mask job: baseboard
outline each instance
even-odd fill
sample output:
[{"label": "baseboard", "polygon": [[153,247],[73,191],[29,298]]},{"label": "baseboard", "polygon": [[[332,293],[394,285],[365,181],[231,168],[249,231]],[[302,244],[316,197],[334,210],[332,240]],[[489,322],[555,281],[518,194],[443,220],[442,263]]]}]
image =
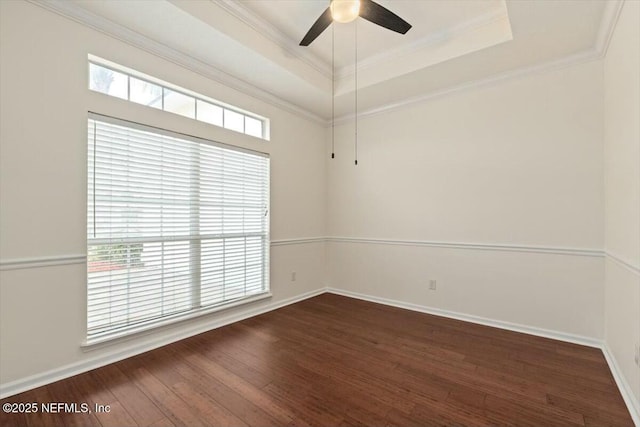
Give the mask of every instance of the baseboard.
[{"label": "baseboard", "polygon": [[473,323],[547,338],[598,348],[601,348],[602,344],[601,340],[589,337],[529,326],[472,315],[404,302],[396,300],[378,297],[335,288],[328,287],[327,292],[335,294],[410,310]]},{"label": "baseboard", "polygon": [[188,328],[182,328],[177,331],[137,345],[133,344],[126,349],[106,354],[101,354],[94,357],[21,379],[0,385],[0,399],[4,398],[89,371],[175,342],[202,333],[236,322],[268,312],[318,295],[325,293],[325,287],[274,303],[240,312],[217,317],[209,323]]},{"label": "baseboard", "polygon": [[628,409],[636,427],[640,427],[640,403],[636,399],[630,386],[623,375],[621,370],[613,353],[605,341],[602,346],[602,350],[617,385]]}]

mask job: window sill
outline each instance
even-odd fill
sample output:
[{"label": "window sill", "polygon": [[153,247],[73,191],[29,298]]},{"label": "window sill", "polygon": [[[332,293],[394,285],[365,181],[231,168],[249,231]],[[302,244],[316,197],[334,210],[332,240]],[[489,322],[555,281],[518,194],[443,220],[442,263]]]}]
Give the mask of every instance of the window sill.
[{"label": "window sill", "polygon": [[131,327],[123,328],[112,332],[89,338],[82,342],[80,346],[83,351],[90,351],[108,345],[128,340],[160,330],[167,326],[174,325],[181,322],[197,318],[210,314],[227,310],[236,307],[271,298],[272,294],[268,291],[262,293],[217,306],[200,309],[179,314],[154,321]]}]

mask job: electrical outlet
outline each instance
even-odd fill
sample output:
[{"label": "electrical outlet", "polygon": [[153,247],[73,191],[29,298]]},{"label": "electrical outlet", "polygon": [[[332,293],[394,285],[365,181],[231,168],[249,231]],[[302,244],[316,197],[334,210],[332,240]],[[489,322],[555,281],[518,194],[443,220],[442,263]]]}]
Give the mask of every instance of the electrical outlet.
[{"label": "electrical outlet", "polygon": [[638,366],[640,366],[640,345],[636,343],[635,348],[635,352],[634,356],[635,364]]},{"label": "electrical outlet", "polygon": [[296,273],[294,270],[291,274],[291,281],[294,282],[296,281]]},{"label": "electrical outlet", "polygon": [[432,290],[436,290],[437,288],[437,284],[436,280],[429,280],[429,289]]}]

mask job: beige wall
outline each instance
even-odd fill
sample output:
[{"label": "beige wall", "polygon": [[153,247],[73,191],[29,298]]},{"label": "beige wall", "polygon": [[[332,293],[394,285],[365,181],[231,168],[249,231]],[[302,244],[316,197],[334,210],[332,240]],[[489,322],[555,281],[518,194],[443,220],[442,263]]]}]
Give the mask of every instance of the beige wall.
[{"label": "beige wall", "polygon": [[[503,81],[493,86],[464,91],[398,110],[361,119],[359,123],[359,166],[353,166],[353,123],[337,128],[336,159],[328,163],[328,232],[334,237],[401,241],[394,244],[335,241],[329,242],[329,286],[344,290],[387,299],[595,339],[603,337],[603,247],[602,118],[602,61],[594,61],[560,70]],[[561,255],[563,247],[588,251]],[[437,280],[437,291],[427,290],[430,279]],[[433,247],[433,242],[442,242],[456,247]],[[424,241],[425,246],[402,241]],[[506,251],[494,245],[509,245]]]},{"label": "beige wall", "polygon": [[[0,1],[0,143],[0,252],[3,263],[24,259],[81,255],[86,254],[86,129],[87,111],[93,111],[267,152],[271,154],[271,236],[274,241],[325,235],[325,130],[322,126],[288,113],[26,2]],[[34,375],[52,378],[135,352],[217,324],[224,320],[287,301],[324,286],[324,242],[298,244],[275,244],[271,251],[271,282],[273,298],[267,301],[205,317],[146,335],[135,342],[121,343],[83,353],[79,345],[85,337],[86,313],[86,268],[85,263],[0,271],[0,385],[9,387]],[[267,142],[88,91],[87,54],[93,54],[267,117],[271,118],[271,141]],[[290,282],[291,271],[297,271],[297,281]]]},{"label": "beige wall", "polygon": [[605,341],[629,387],[635,396],[636,411],[640,414],[640,369],[634,362],[634,346],[640,345],[640,1],[626,1],[623,7],[605,59],[604,68],[604,133],[605,149],[604,154],[605,176],[605,246],[607,254],[605,280]]}]

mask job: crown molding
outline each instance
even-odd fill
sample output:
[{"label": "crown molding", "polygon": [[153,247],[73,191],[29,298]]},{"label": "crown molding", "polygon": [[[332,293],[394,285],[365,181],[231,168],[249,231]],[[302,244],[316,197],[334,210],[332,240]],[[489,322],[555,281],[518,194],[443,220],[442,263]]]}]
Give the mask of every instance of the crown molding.
[{"label": "crown molding", "polygon": [[[247,25],[276,44],[288,53],[304,62],[331,80],[332,76],[331,65],[308,51],[299,49],[298,43],[238,0],[210,0]],[[377,66],[381,63],[389,61],[400,56],[409,55],[419,50],[439,42],[446,38],[453,38],[458,37],[468,32],[473,32],[498,20],[508,18],[506,11],[506,6],[502,1],[503,8],[493,10],[441,31],[430,34],[407,45],[371,57],[359,62],[358,71]],[[336,79],[348,77],[354,74],[355,68],[352,64],[336,70]]]},{"label": "crown molding", "polygon": [[[558,59],[531,66],[527,66],[492,75],[482,79],[474,80],[455,85],[439,90],[408,98],[398,102],[386,104],[381,106],[366,110],[358,113],[358,119],[372,117],[383,113],[387,113],[405,108],[413,105],[422,103],[451,94],[468,90],[493,86],[508,80],[519,78],[532,74],[540,74],[554,71],[588,62],[602,58],[601,54],[594,49],[581,52]],[[335,119],[334,124],[338,125],[350,122],[356,118],[354,114],[339,117]]]},{"label": "crown molding", "polygon": [[[86,10],[73,3],[62,0],[26,0],[33,4],[55,13],[176,64],[276,107],[325,126],[347,123],[355,118],[353,114],[341,116],[334,119],[326,119],[308,110],[212,66]],[[470,81],[440,90],[419,95],[397,102],[385,104],[360,112],[357,117],[364,118],[394,111],[461,91],[494,85],[506,80],[531,74],[557,70],[569,66],[603,58],[607,50],[625,0],[612,0],[605,3],[604,9],[599,31],[593,48],[566,57],[540,64],[519,68],[477,80]],[[276,44],[290,53],[294,51],[297,58],[302,60],[325,76],[327,67],[320,59],[309,53],[301,55],[297,49],[293,50],[291,39],[241,4],[233,0],[221,0],[215,3],[246,24],[268,37]],[[456,29],[459,33],[476,29],[501,17],[495,11],[458,25]],[[405,48],[406,53],[416,50],[436,41],[437,36],[433,35],[420,40]],[[381,60],[398,55],[396,51],[380,56]],[[366,67],[376,63],[370,58],[360,66]]]},{"label": "crown molding", "polygon": [[332,71],[330,65],[306,49],[301,49],[297,42],[292,39],[266,20],[251,10],[242,2],[233,0],[209,0],[226,11],[226,12],[235,17],[254,30],[274,43],[283,50],[295,58],[305,63],[320,73],[328,79],[332,79]]},{"label": "crown molding", "polygon": [[603,14],[595,44],[595,49],[602,57],[606,56],[607,51],[616,26],[625,0],[612,0],[605,2]]},{"label": "crown molding", "polygon": [[[458,38],[470,33],[478,31],[482,28],[493,24],[497,21],[508,18],[506,11],[506,6],[502,9],[496,9],[475,17],[452,27],[429,34],[404,46],[399,47],[370,57],[364,60],[359,61],[357,68],[359,73],[368,69],[376,67],[383,63],[391,62],[399,57],[412,55],[423,49],[441,42],[446,39],[450,40]],[[343,79],[351,76],[355,74],[355,65],[348,65],[337,70],[336,75],[336,79]]]},{"label": "crown molding", "polygon": [[[610,0],[605,3],[604,9],[597,37],[594,46],[590,49],[561,58],[532,66],[528,66],[493,75],[483,79],[474,80],[452,86],[444,89],[415,96],[399,102],[386,104],[358,113],[358,118],[365,118],[390,112],[445,96],[456,92],[495,85],[507,80],[525,76],[529,74],[538,74],[553,71],[599,59],[605,57],[625,0]],[[354,113],[334,118],[333,124],[338,125],[350,122],[355,119]],[[329,120],[330,127],[333,122]]]},{"label": "crown molding", "polygon": [[312,112],[245,81],[235,77],[209,64],[203,62],[191,56],[149,38],[112,21],[88,11],[73,2],[62,0],[27,0],[28,2],[69,19],[121,41],[131,46],[145,51],[217,82],[276,107],[325,126],[328,121]]}]

